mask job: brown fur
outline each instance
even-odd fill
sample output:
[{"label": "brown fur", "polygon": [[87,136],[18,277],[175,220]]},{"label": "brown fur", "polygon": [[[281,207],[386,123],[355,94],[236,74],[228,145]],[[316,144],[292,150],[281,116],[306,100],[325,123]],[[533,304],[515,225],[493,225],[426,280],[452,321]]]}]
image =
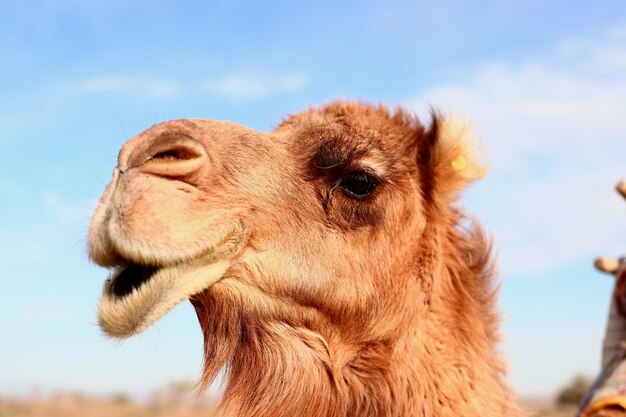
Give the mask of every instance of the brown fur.
[{"label": "brown fur", "polygon": [[[466,218],[455,202],[464,187],[483,173],[467,139],[471,134],[452,121],[435,116],[429,129],[401,109],[393,112],[382,106],[338,102],[289,117],[268,135],[232,124],[207,121],[175,121],[156,126],[130,141],[120,153],[121,180],[109,192],[116,203],[102,203],[90,234],[91,257],[105,266],[134,262],[161,265],[201,258],[197,250],[224,235],[214,232],[239,222],[245,231],[238,247],[219,259],[230,262],[227,270],[191,298],[204,335],[205,353],[202,386],[206,387],[225,366],[227,382],[219,416],[385,417],[398,416],[520,416],[511,391],[504,382],[504,366],[496,352],[498,316],[494,309],[495,291],[489,243],[480,228]],[[366,170],[380,181],[371,195],[356,199],[339,186],[352,172]],[[183,135],[201,144],[209,159],[198,168],[187,169],[184,161],[199,157],[193,150],[159,148],[164,134],[174,138]],[[119,225],[105,232],[107,221]]]},{"label": "brown fur", "polygon": [[626,411],[620,408],[608,408],[606,409],[597,411],[597,412],[589,416],[592,417],[622,417],[626,416]]}]

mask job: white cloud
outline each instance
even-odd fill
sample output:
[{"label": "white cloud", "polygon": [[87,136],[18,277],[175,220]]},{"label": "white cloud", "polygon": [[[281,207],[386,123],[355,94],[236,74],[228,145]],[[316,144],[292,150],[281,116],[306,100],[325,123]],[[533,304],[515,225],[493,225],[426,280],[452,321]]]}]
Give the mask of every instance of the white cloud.
[{"label": "white cloud", "polygon": [[617,254],[626,248],[626,216],[623,203],[610,188],[626,174],[626,27],[613,29],[595,38],[575,38],[559,43],[548,54],[521,62],[492,62],[478,67],[471,75],[468,82],[438,86],[406,102],[423,115],[426,103],[432,103],[454,115],[471,117],[489,152],[491,169],[490,178],[476,188],[473,196],[482,209],[481,218],[494,233],[500,247],[502,268],[508,272],[536,272],[584,256]]},{"label": "white cloud", "polygon": [[128,88],[128,80],[120,77],[110,77],[95,77],[82,79],[77,82],[77,88],[79,91],[88,93],[95,92],[95,93],[102,92],[116,92]]},{"label": "white cloud", "polygon": [[588,69],[600,73],[609,74],[614,73],[616,74],[626,69],[626,51],[623,44],[626,43],[626,25],[614,27],[605,32],[601,37],[577,37],[565,40],[556,45],[555,52],[566,64],[575,61],[580,69]]},{"label": "white cloud", "polygon": [[[54,94],[97,94],[120,93],[146,96],[152,98],[165,98],[177,96],[183,94],[186,90],[185,85],[177,81],[144,76],[104,75],[100,76],[92,76],[58,83],[51,87]],[[201,88],[209,92],[232,100],[243,101],[261,100],[276,95],[296,92],[305,87],[308,81],[308,77],[300,73],[292,73],[274,76],[241,72],[237,72],[200,83]]]},{"label": "white cloud", "polygon": [[612,39],[616,41],[625,41],[626,39],[626,24],[621,24],[623,25],[618,25],[611,28],[607,31],[608,36]]},{"label": "white cloud", "polygon": [[233,100],[244,101],[263,99],[274,95],[294,92],[300,90],[306,86],[308,80],[304,74],[295,73],[272,77],[259,75],[250,73],[236,73],[218,79],[207,81],[206,86],[208,91],[218,94]]},{"label": "white cloud", "polygon": [[170,80],[157,78],[138,76],[126,76],[109,75],[105,76],[92,76],[68,82],[61,83],[58,87],[62,88],[65,92],[72,92],[80,94],[115,93],[126,93],[144,95],[153,98],[163,98],[175,96],[181,94],[182,90],[178,83]]}]

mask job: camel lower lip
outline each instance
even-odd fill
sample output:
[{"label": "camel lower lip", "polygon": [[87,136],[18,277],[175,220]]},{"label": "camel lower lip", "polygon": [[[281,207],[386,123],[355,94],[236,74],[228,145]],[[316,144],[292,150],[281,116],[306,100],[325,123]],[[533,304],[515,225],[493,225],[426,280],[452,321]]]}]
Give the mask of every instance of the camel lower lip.
[{"label": "camel lower lip", "polygon": [[98,321],[100,326],[108,335],[118,338],[124,338],[140,333],[180,303],[198,293],[210,287],[220,280],[230,265],[230,261],[223,259],[218,261],[208,263],[200,261],[192,264],[182,264],[160,268],[135,265],[128,266],[106,282],[99,306],[98,313]]}]

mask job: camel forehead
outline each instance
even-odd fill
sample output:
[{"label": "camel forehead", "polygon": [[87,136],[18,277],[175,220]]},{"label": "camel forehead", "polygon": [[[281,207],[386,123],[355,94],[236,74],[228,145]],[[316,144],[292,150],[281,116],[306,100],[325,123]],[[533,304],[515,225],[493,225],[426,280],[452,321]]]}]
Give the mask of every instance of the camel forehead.
[{"label": "camel forehead", "polygon": [[[294,131],[335,133],[335,140],[338,137],[355,145],[374,146],[384,151],[392,151],[400,146],[404,147],[414,142],[416,137],[424,131],[417,118],[401,110],[393,112],[384,106],[339,101],[328,104],[319,108],[312,108],[289,117],[276,128],[276,132]],[[321,136],[320,141],[325,140]]]},{"label": "camel forehead", "polygon": [[424,133],[424,129],[417,118],[400,110],[393,112],[384,106],[337,101],[318,108],[312,108],[289,117],[276,128],[276,133],[289,135],[292,139],[290,145],[292,150],[301,155],[320,153],[320,151],[338,154],[350,154],[352,158],[363,159],[373,158],[392,169],[394,165],[404,165],[403,160],[414,161],[415,144]]}]

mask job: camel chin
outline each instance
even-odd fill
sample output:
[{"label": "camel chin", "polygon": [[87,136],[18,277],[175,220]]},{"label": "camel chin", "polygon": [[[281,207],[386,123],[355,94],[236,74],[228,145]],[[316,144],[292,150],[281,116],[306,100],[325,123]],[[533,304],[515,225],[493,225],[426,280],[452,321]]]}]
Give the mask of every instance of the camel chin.
[{"label": "camel chin", "polygon": [[101,328],[109,336],[122,339],[142,332],[171,310],[177,305],[218,282],[233,263],[232,254],[237,251],[243,240],[244,229],[242,228],[231,233],[204,255],[190,261],[161,265],[151,265],[129,261],[116,267],[110,277],[105,282],[98,308],[98,321]]}]

